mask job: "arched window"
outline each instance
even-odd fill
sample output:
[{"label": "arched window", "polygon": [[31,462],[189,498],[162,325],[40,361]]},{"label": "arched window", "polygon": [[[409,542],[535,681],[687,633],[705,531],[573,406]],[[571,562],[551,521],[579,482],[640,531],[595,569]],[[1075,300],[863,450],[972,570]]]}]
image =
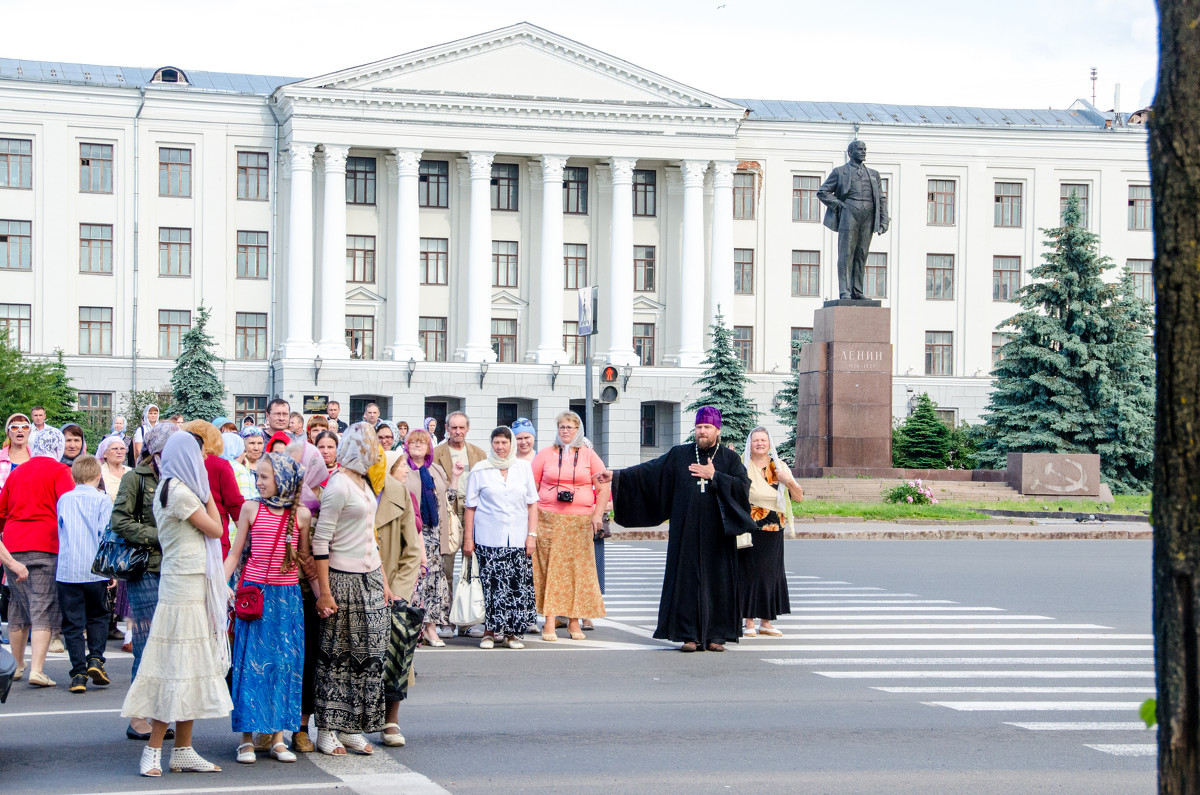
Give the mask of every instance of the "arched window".
[{"label": "arched window", "polygon": [[175,67],[165,66],[156,71],[151,81],[153,83],[162,83],[187,85],[189,81],[184,71]]}]

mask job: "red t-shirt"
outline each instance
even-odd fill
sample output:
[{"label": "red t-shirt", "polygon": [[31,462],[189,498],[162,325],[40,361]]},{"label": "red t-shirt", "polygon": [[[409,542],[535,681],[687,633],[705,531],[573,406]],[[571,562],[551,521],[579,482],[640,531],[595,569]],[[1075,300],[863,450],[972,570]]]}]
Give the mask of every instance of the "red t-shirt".
[{"label": "red t-shirt", "polygon": [[42,456],[32,458],[12,471],[0,492],[0,519],[4,519],[2,541],[9,552],[43,552],[57,554],[59,550],[57,520],[57,499],[76,488],[70,468],[56,460]]},{"label": "red t-shirt", "polygon": [[219,456],[209,455],[204,461],[212,496],[217,507],[218,515],[224,526],[221,541],[223,557],[227,556],[230,548],[228,522],[238,520],[244,499],[237,484],[236,477],[229,462]]}]

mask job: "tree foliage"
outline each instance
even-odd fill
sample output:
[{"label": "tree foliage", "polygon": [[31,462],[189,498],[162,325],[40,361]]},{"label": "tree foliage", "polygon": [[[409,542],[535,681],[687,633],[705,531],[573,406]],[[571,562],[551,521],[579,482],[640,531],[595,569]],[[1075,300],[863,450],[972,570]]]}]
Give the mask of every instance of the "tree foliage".
[{"label": "tree foliage", "polygon": [[723,443],[731,443],[740,448],[756,425],[758,414],[746,396],[746,388],[749,383],[742,363],[733,350],[732,333],[726,325],[719,307],[711,327],[711,345],[703,362],[708,367],[695,383],[700,389],[700,395],[685,410],[692,413],[704,406],[711,406],[719,410],[722,416],[721,436]]},{"label": "tree foliage", "polygon": [[791,343],[791,362],[793,371],[791,377],[777,394],[777,406],[773,407],[773,412],[787,431],[785,438],[781,440],[776,440],[776,449],[782,459],[790,463],[794,463],[800,373],[797,365],[802,347],[802,343],[794,339]]},{"label": "tree foliage", "polygon": [[949,462],[949,441],[950,431],[935,412],[936,406],[927,393],[921,393],[912,414],[898,426],[893,437],[893,465],[900,468],[915,469],[945,469]]},{"label": "tree foliage", "polygon": [[223,361],[214,352],[215,342],[206,329],[211,310],[202,305],[197,309],[197,317],[192,326],[182,337],[180,354],[173,369],[170,381],[173,398],[172,405],[173,413],[180,413],[187,419],[203,419],[209,421],[225,412],[225,389],[216,372],[216,365]]},{"label": "tree foliage", "polygon": [[46,411],[48,424],[58,426],[70,422],[80,422],[82,415],[77,406],[77,395],[68,377],[61,349],[56,352],[54,358],[48,360],[24,354],[10,345],[7,330],[0,327],[0,420],[20,411],[28,416],[33,406],[43,406]]},{"label": "tree foliage", "polygon": [[131,436],[141,424],[144,411],[148,406],[152,404],[158,407],[160,412],[160,418],[164,419],[173,414],[173,396],[169,390],[131,390],[122,396],[122,405],[121,414],[126,418],[126,430]]}]

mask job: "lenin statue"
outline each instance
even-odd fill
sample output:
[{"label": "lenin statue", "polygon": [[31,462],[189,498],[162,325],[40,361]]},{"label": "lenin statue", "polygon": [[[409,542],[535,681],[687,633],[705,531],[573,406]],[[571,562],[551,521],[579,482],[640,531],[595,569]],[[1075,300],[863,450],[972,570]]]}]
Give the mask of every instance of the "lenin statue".
[{"label": "lenin statue", "polygon": [[872,233],[884,234],[887,230],[890,222],[878,172],[865,166],[866,144],[856,139],[848,147],[847,152],[850,162],[833,170],[817,192],[817,197],[827,207],[823,221],[824,225],[838,234],[838,263],[839,297],[843,299],[864,299],[864,273]]}]

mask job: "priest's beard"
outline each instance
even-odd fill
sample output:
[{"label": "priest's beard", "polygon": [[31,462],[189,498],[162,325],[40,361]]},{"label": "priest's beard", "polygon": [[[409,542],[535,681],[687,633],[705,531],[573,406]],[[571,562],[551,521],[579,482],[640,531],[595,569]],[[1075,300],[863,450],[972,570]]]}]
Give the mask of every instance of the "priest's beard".
[{"label": "priest's beard", "polygon": [[700,453],[702,454],[711,456],[720,445],[720,434],[717,434],[713,443],[711,446],[705,446],[697,440],[697,447]]}]

